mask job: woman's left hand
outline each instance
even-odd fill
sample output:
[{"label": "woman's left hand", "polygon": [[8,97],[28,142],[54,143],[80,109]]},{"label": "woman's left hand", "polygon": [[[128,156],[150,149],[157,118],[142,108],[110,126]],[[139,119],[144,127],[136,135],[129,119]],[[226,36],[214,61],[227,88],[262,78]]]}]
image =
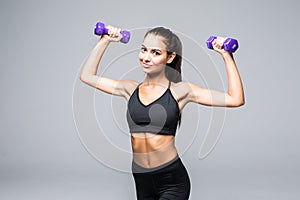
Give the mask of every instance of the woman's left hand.
[{"label": "woman's left hand", "polygon": [[226,37],[222,37],[218,36],[212,43],[213,45],[213,49],[217,52],[221,54],[225,53],[229,53],[228,52],[224,50],[223,45],[226,39],[227,39]]}]

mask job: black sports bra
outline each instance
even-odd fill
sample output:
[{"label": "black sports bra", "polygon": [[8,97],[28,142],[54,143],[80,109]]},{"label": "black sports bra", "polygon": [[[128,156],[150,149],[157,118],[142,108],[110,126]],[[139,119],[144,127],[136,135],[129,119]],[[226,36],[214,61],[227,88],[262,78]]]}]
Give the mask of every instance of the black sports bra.
[{"label": "black sports bra", "polygon": [[139,86],[135,90],[131,96],[128,102],[127,113],[127,120],[129,127],[131,133],[141,133],[143,132],[154,133],[162,135],[175,135],[179,119],[179,115],[180,113],[177,101],[175,99],[170,91],[170,87],[171,81],[166,91],[157,99],[148,105],[144,105],[141,101],[139,97]]}]

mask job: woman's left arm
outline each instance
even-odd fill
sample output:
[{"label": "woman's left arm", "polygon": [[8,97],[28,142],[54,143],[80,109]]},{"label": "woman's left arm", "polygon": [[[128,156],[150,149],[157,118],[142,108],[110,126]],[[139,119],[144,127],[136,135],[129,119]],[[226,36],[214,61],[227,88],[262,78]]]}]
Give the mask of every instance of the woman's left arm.
[{"label": "woman's left arm", "polygon": [[197,85],[188,82],[190,90],[188,96],[189,96],[189,100],[197,103],[206,105],[211,106],[219,106],[234,107],[238,107],[244,105],[245,100],[244,99],[244,93],[241,78],[239,73],[234,59],[232,53],[225,51],[222,47],[224,42],[226,38],[221,37],[217,37],[217,38],[213,43],[213,47],[216,52],[220,53],[224,61],[226,69],[228,80],[228,92],[221,92],[203,88]]}]

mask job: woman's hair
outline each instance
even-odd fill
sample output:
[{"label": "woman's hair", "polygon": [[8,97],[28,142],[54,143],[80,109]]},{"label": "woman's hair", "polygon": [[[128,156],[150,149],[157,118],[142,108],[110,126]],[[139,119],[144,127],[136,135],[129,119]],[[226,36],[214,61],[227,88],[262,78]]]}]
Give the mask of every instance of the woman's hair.
[{"label": "woman's hair", "polygon": [[166,45],[168,55],[172,54],[174,51],[176,54],[176,56],[170,64],[169,63],[165,69],[166,78],[167,77],[170,81],[178,83],[177,82],[182,82],[181,70],[182,58],[182,44],[180,40],[177,35],[176,35],[171,31],[170,30],[163,27],[157,27],[150,30],[145,34],[144,39],[147,35],[151,34],[163,37],[165,41],[163,41]]}]

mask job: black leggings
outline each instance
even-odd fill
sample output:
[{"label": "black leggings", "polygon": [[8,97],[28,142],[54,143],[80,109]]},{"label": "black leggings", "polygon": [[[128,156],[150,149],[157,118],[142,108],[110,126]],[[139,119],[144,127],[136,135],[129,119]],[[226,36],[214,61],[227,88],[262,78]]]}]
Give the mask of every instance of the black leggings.
[{"label": "black leggings", "polygon": [[137,198],[139,200],[188,200],[190,193],[190,182],[188,174],[180,158],[176,156],[176,158],[162,166],[150,169],[142,167],[133,162],[132,167],[133,176],[135,181]]}]

